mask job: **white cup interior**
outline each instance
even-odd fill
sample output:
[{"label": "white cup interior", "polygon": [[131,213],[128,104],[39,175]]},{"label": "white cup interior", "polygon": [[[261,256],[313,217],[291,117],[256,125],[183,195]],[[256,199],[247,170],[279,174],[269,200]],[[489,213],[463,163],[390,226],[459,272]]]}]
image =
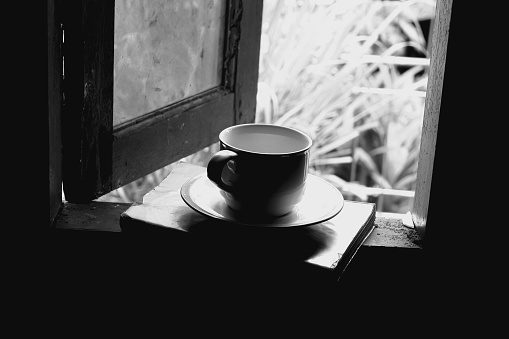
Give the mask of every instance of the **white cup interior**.
[{"label": "white cup interior", "polygon": [[245,124],[230,127],[221,132],[219,139],[227,145],[233,148],[248,152],[268,154],[284,154],[300,152],[306,150],[311,146],[312,142],[311,138],[305,134],[297,130],[281,126],[261,124]]}]

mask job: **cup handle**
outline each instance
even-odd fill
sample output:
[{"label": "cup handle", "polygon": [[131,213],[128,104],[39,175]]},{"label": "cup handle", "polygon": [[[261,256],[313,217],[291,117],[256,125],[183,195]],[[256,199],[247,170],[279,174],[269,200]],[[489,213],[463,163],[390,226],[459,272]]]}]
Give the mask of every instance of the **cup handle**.
[{"label": "cup handle", "polygon": [[238,156],[238,154],[232,151],[228,150],[221,150],[212,156],[207,166],[207,175],[209,179],[213,182],[221,189],[227,192],[232,192],[233,186],[231,182],[225,182],[222,177],[222,173],[225,166],[228,166],[235,175],[234,168],[228,163],[233,160],[233,166],[237,166],[235,160]]}]

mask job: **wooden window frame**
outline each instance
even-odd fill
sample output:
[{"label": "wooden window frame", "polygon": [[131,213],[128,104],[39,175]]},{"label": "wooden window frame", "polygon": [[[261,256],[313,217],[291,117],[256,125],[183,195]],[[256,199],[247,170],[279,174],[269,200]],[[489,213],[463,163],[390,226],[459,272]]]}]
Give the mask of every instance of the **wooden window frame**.
[{"label": "wooden window frame", "polygon": [[[447,169],[448,151],[455,150],[455,143],[447,140],[446,134],[452,130],[451,126],[445,124],[446,120],[441,122],[440,137],[438,127],[440,110],[458,106],[458,99],[453,88],[461,83],[462,79],[455,78],[451,73],[451,66],[445,71],[446,57],[449,65],[462,60],[460,53],[451,54],[451,46],[454,52],[461,48],[459,37],[465,22],[457,21],[459,14],[455,14],[455,19],[451,19],[454,13],[462,13],[456,10],[465,9],[466,5],[457,4],[453,13],[452,9],[452,0],[438,0],[433,31],[431,60],[429,82],[426,98],[423,129],[419,159],[414,207],[412,211],[413,221],[420,237],[424,239],[423,244],[430,243],[431,233],[436,241],[443,230],[432,227],[434,232],[430,233],[429,208],[431,201],[436,202],[433,214],[434,218],[431,223],[436,224],[444,217],[444,208],[440,208],[440,200],[446,188],[442,179],[450,173],[442,170]],[[47,8],[48,70],[48,104],[46,108],[49,118],[49,167],[50,225],[52,225],[59,210],[62,206],[61,195],[62,162],[65,162],[60,151],[62,146],[61,137],[61,98],[59,94],[62,86],[60,64],[56,61],[61,60],[61,32],[59,26],[59,0],[49,0]],[[436,169],[435,152],[438,144],[441,148],[441,170],[439,174]],[[449,30],[452,21],[456,29],[455,34],[450,34]],[[451,40],[459,43],[451,45]],[[443,85],[447,77],[447,87]],[[250,106],[250,114],[254,106]],[[243,102],[238,102],[239,107]],[[432,181],[434,185],[432,190]]]},{"label": "wooden window frame", "polygon": [[419,157],[418,164],[414,202],[411,213],[413,222],[417,232],[422,239],[425,238],[431,190],[431,185],[433,177],[433,171],[438,133],[439,120],[442,98],[442,93],[445,71],[447,51],[449,36],[449,30],[452,13],[452,0],[438,0],[436,6],[432,40],[431,58],[426,97]]},{"label": "wooden window frame", "polygon": [[[49,166],[48,170],[49,178],[49,221],[51,226],[62,205],[62,137],[61,133],[62,129],[61,123],[62,107],[62,52],[62,30],[60,25],[61,19],[60,20],[59,0],[48,0],[45,5],[46,27],[46,32],[42,37],[48,41],[43,41],[43,45],[47,44],[47,61],[46,68],[43,73],[47,73],[47,101],[42,100],[46,105],[40,109],[46,109],[48,116],[48,156]],[[41,54],[40,59],[44,59],[45,55]]]},{"label": "wooden window frame", "polygon": [[223,78],[220,86],[146,114],[117,126],[113,126],[113,68],[114,0],[83,0],[79,2],[56,2],[60,10],[65,36],[63,49],[65,76],[63,87],[65,100],[62,116],[63,170],[63,180],[66,199],[71,202],[88,202],[113,190],[216,142],[220,131],[229,126],[243,123],[254,122],[255,117],[259,54],[261,33],[262,1],[228,0],[226,8],[225,43],[223,59]]}]

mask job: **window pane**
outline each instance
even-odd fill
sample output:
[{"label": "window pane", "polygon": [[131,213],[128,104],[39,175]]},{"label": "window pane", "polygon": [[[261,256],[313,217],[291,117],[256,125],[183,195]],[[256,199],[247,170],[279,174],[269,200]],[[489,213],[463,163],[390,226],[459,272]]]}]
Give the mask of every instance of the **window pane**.
[{"label": "window pane", "polygon": [[151,0],[116,0],[115,6],[114,63],[114,91],[113,122],[114,126],[206,90],[221,85],[225,11],[225,0],[193,1]]}]

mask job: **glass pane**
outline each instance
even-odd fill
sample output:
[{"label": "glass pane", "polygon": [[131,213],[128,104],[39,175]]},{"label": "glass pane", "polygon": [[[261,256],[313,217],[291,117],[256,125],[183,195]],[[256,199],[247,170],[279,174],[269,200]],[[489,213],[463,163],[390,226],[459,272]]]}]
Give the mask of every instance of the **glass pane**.
[{"label": "glass pane", "polygon": [[225,0],[186,0],[116,0],[115,6],[114,63],[114,91],[113,122],[114,126],[206,90],[221,84],[225,12]]}]

